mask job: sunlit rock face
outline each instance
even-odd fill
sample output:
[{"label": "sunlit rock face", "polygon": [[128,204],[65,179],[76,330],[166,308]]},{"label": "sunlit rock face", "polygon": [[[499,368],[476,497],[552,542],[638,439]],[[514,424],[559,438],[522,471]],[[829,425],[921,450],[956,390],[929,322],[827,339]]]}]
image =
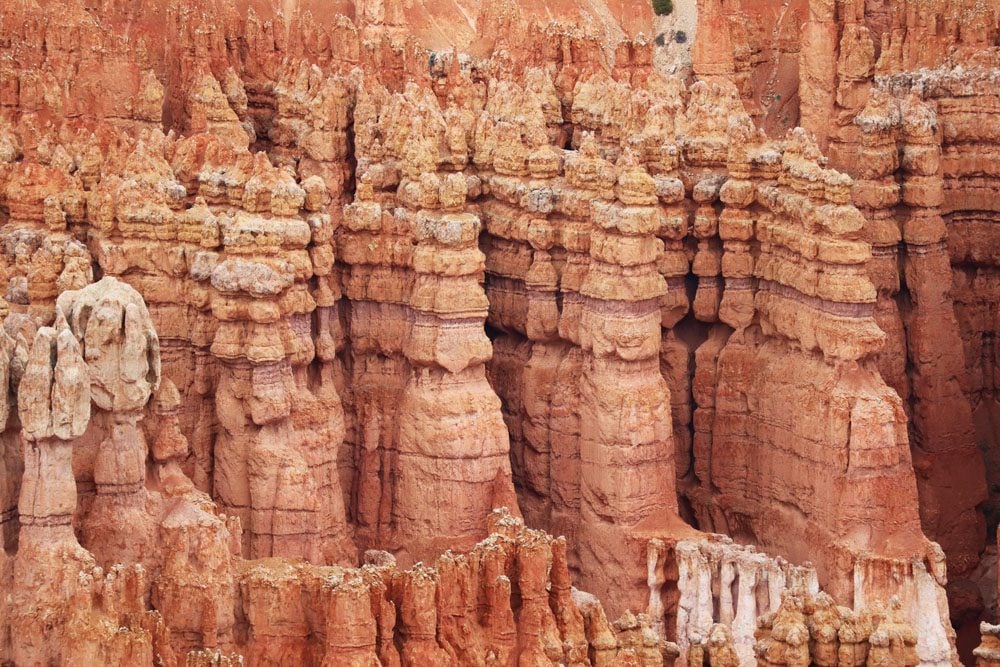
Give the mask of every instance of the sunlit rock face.
[{"label": "sunlit rock face", "polygon": [[1000,406],[997,389],[1000,240],[1000,12],[987,3],[809,2],[342,1],[103,3],[17,0],[0,6],[0,557],[0,658],[13,664],[256,665],[947,665],[997,662],[995,532],[1000,506]]}]

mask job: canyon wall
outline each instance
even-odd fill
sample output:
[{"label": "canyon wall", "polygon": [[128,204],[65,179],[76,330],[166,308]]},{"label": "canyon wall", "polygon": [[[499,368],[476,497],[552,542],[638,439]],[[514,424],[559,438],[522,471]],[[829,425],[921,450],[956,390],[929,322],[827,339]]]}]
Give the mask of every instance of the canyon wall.
[{"label": "canyon wall", "polygon": [[[851,199],[869,221],[863,238],[874,246],[869,272],[877,290],[876,319],[889,338],[878,356],[879,372],[903,400],[917,481],[922,527],[947,553],[952,589],[971,591],[983,548],[995,532],[997,498],[993,475],[996,433],[994,392],[990,388],[992,323],[985,312],[995,310],[990,281],[994,245],[988,221],[995,219],[995,120],[1000,12],[995,3],[949,1],[941,3],[893,2],[808,2],[799,32],[784,47],[798,54],[798,65],[764,84],[744,73],[767,70],[754,59],[740,59],[735,20],[756,24],[747,8],[729,4],[720,14],[730,20],[703,23],[714,35],[696,55],[694,70],[739,84],[744,99],[772,99],[775,80],[795,91],[800,124],[814,135],[832,165],[856,178]],[[960,617],[970,598],[955,594]],[[771,120],[766,113],[755,120],[769,130]],[[992,592],[983,602],[992,605]]]},{"label": "canyon wall", "polygon": [[616,3],[495,4],[366,2],[330,8],[305,4],[14,2],[0,8],[0,239],[4,321],[0,337],[3,557],[5,638],[0,653],[16,664],[59,662],[154,664],[673,664],[958,664],[953,618],[981,611],[966,593],[997,517],[996,275],[997,12],[957,4],[927,24],[917,6],[696,2],[690,73],[676,48],[644,31],[683,27]]}]

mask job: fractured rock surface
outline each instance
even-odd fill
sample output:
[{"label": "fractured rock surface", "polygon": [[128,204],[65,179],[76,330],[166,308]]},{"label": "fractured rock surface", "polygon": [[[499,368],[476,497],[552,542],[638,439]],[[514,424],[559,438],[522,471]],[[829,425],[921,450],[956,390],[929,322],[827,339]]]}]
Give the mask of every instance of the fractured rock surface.
[{"label": "fractured rock surface", "polygon": [[[176,2],[98,3],[17,0],[0,6],[0,462],[2,659],[14,664],[315,665],[946,665],[996,662],[998,630],[986,622],[998,589],[985,552],[1000,512],[1000,410],[997,392],[1000,10],[969,0],[864,3],[676,0],[678,16],[654,18],[655,3],[589,2]],[[679,27],[698,25],[687,48]]]}]

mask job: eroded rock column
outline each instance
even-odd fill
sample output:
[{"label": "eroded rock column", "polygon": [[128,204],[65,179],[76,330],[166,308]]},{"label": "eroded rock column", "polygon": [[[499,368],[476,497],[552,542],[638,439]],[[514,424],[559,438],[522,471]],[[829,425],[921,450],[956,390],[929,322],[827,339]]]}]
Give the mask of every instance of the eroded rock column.
[{"label": "eroded rock column", "polygon": [[[630,575],[642,580],[646,544],[632,543],[638,531],[662,526],[677,513],[669,389],[659,370],[660,338],[660,300],[667,287],[655,264],[664,246],[656,236],[660,223],[654,180],[640,167],[631,152],[626,150],[618,166],[620,171],[614,191],[616,201],[594,201],[591,205],[594,228],[590,245],[590,266],[580,288],[582,303],[580,342],[585,353],[581,381],[581,520],[580,550],[584,585],[610,603],[612,610],[637,605],[630,596],[638,593],[622,581]],[[612,582],[601,573],[611,567],[622,573]]]},{"label": "eroded rock column", "polygon": [[101,438],[94,462],[93,476],[96,493],[83,523],[84,542],[104,566],[117,562],[150,562],[155,548],[155,525],[147,511],[145,490],[147,448],[144,433],[137,427],[145,406],[160,381],[159,342],[144,302],[137,291],[109,276],[81,290],[65,292],[58,298],[57,309],[69,322],[69,328],[80,341],[88,367],[96,418],[100,418]]},{"label": "eroded rock column", "polygon": [[417,244],[413,256],[414,283],[410,297],[410,334],[402,348],[413,369],[400,406],[398,486],[393,511],[399,547],[412,558],[419,559],[448,547],[472,544],[481,534],[484,520],[494,506],[517,506],[510,477],[509,444],[497,397],[485,379],[485,364],[492,352],[483,328],[489,303],[478,281],[484,267],[484,257],[477,245],[481,223],[477,216],[463,211],[468,187],[464,176],[425,174],[419,181],[403,180],[400,190],[401,202],[410,209],[420,207],[410,219]]}]

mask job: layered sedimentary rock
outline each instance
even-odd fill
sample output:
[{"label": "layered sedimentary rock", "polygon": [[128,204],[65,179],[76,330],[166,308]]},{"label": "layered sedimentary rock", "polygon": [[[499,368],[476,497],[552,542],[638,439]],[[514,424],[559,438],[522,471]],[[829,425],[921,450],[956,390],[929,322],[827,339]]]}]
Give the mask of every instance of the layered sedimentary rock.
[{"label": "layered sedimentary rock", "polygon": [[[329,310],[335,303],[330,288],[315,271],[329,275],[332,259],[330,217],[321,211],[329,199],[323,182],[317,178],[299,185],[287,171],[273,167],[262,153],[254,157],[224,134],[202,134],[198,140],[177,143],[161,135],[148,137],[134,147],[124,179],[106,179],[95,189],[93,210],[101,224],[91,243],[106,272],[124,278],[148,294],[169,353],[165,366],[184,396],[184,427],[195,450],[186,471],[246,526],[246,553],[258,555],[285,553],[312,560],[354,557],[343,543],[343,509],[334,446],[343,433],[343,417],[330,363],[335,354]],[[146,209],[136,210],[124,191],[138,187],[146,191]],[[188,288],[181,303],[169,296],[169,280],[178,280]],[[319,337],[314,343],[311,326],[320,302]]]},{"label": "layered sedimentary rock", "polygon": [[448,132],[434,95],[411,85],[404,96],[383,90],[359,91],[358,110],[373,111],[379,97],[385,106],[381,112],[356,118],[358,142],[365,146],[355,201],[344,209],[342,276],[345,296],[352,302],[347,317],[351,341],[352,407],[354,412],[357,476],[354,508],[363,533],[358,536],[369,546],[390,546],[407,562],[429,558],[449,546],[470,546],[481,534],[481,519],[494,507],[514,503],[506,434],[497,397],[487,383],[484,365],[492,352],[483,328],[488,303],[479,281],[485,258],[476,245],[482,221],[466,208],[466,199],[479,182],[461,173],[468,160],[464,126]]},{"label": "layered sedimentary rock", "polygon": [[875,77],[944,66],[980,66],[994,62],[1000,27],[1000,17],[994,4],[964,0],[931,3],[907,0],[877,0],[873,2],[804,0],[782,3],[753,1],[725,2],[707,1],[697,3],[697,36],[692,53],[694,73],[704,78],[723,78],[735,82],[749,111],[760,124],[774,134],[799,124],[815,134],[838,168],[853,169],[861,136],[852,121],[864,107],[875,84]]},{"label": "layered sedimentary rock", "polygon": [[888,606],[869,609],[859,613],[835,605],[829,597],[821,593],[817,595],[788,594],[783,597],[779,609],[760,620],[755,648],[758,664],[771,665],[787,664],[844,665],[876,664],[909,665],[923,664],[916,648],[917,636],[912,627],[902,618],[900,601],[894,598]]},{"label": "layered sedimentary rock", "polygon": [[[976,507],[986,499],[986,488],[977,481],[985,478],[977,445],[970,400],[961,387],[964,368],[962,337],[956,317],[951,284],[940,277],[950,272],[946,225],[941,215],[943,184],[937,114],[914,95],[899,101],[882,91],[856,120],[863,133],[863,153],[871,167],[855,189],[854,200],[867,206],[877,224],[871,225],[870,240],[879,249],[870,273],[879,280],[882,319],[886,330],[893,332],[906,347],[906,355],[899,359],[900,347],[892,346],[882,363],[899,394],[907,399],[923,524],[944,546],[954,574],[966,573],[976,561],[983,542],[983,520]],[[949,480],[957,478],[971,480],[957,489]],[[888,369],[905,362],[908,373]],[[891,178],[895,169],[902,173],[901,184]]]},{"label": "layered sedimentary rock", "polygon": [[[799,65],[770,78],[753,78],[752,93],[743,88],[743,98],[773,100],[775,84],[796,92],[802,126],[815,134],[835,166],[861,181],[854,203],[876,220],[869,238],[881,255],[876,261],[886,286],[879,286],[879,323],[891,335],[880,365],[883,374],[907,405],[918,467],[927,471],[918,477],[922,496],[928,498],[922,514],[924,531],[943,544],[955,575],[964,576],[982,548],[982,524],[976,509],[984,494],[972,440],[979,442],[989,467],[995,422],[988,415],[993,402],[980,391],[979,341],[989,339],[990,326],[970,313],[982,307],[963,305],[979,299],[969,296],[973,279],[961,279],[949,290],[941,290],[967,273],[963,266],[969,264],[978,278],[983,260],[964,257],[965,247],[983,248],[982,234],[969,229],[994,216],[989,205],[983,207],[981,195],[991,178],[992,124],[1000,17],[994,4],[957,1],[940,3],[884,2],[855,3],[809,2],[800,30],[785,48],[798,53]],[[701,69],[742,84],[739,67],[726,60],[733,32],[732,24],[713,20],[714,10],[700,16],[701,32],[713,32],[701,54]],[[909,264],[913,286],[889,267],[896,245],[902,243],[913,250],[895,255]],[[947,470],[950,479],[960,477],[967,482],[946,489],[933,476]],[[949,230],[953,206],[959,223],[951,234],[931,221],[943,216]],[[912,292],[923,291],[912,325],[908,320]],[[943,330],[928,331],[926,317],[947,322]],[[740,7],[752,33],[758,26],[752,13]],[[920,465],[926,454],[948,463]],[[967,159],[958,157],[958,145],[971,153]],[[959,338],[967,368],[960,369]],[[908,225],[888,220],[892,217],[915,220]],[[951,260],[951,267],[941,264],[942,250]],[[969,412],[974,414],[975,435],[970,431]],[[988,514],[992,517],[995,499],[990,498]],[[926,294],[932,280],[938,293]],[[787,11],[804,11],[792,2]],[[905,227],[915,228],[908,240]],[[906,362],[916,364],[908,373]]]},{"label": "layered sedimentary rock", "polygon": [[[388,2],[344,3],[342,17],[302,4],[218,7],[212,4],[38,7],[20,2],[0,13],[0,268],[5,300],[0,346],[3,466],[0,497],[10,591],[3,614],[15,638],[1,652],[16,664],[53,661],[147,664],[418,664],[699,664],[952,664],[957,660],[945,585],[961,618],[979,613],[970,591],[993,507],[987,488],[995,475],[995,242],[995,12],[949,3],[941,16],[969,15],[968,26],[930,28],[897,3],[869,8],[853,3],[698,3],[691,79],[664,74],[665,41],[621,36],[625,7],[602,2],[596,18],[570,26],[536,23],[531,12],[577,15],[575,3],[489,6],[452,32],[435,23],[452,9]],[[927,55],[912,46],[933,32]]]},{"label": "layered sedimentary rock", "polygon": [[[925,594],[944,582],[938,548],[921,537],[914,483],[902,404],[877,373],[874,357],[884,338],[871,315],[875,292],[864,271],[870,250],[860,237],[864,217],[849,204],[850,178],[815,165],[815,149],[800,135],[790,135],[781,156],[764,146],[746,153],[747,181],[728,180],[721,194],[724,203],[749,205],[756,234],[751,239],[739,225],[741,216],[727,207],[719,218],[719,235],[747,239],[757,248],[752,268],[757,287],[753,305],[759,316],[750,320],[745,307],[726,308],[730,279],[739,286],[738,273],[727,281],[719,317],[735,329],[722,345],[711,338],[704,343],[714,367],[711,412],[695,412],[696,487],[690,493],[701,524],[764,545],[778,546],[791,526],[824,542],[825,548],[782,546],[779,551],[794,561],[812,560],[818,567],[821,583],[838,597],[853,589],[854,603],[868,595],[884,595],[901,580],[880,573],[897,569],[913,595],[910,610],[913,620],[936,617],[936,639],[925,633],[922,661],[948,661],[948,623],[942,592]],[[776,503],[784,517],[780,522],[755,519],[768,515],[753,508],[753,502]],[[856,575],[850,584],[824,578],[849,562]],[[723,274],[741,265],[727,251],[722,258]],[[777,469],[795,469],[795,474],[774,478]],[[794,420],[782,406],[799,405]],[[699,380],[703,367],[695,372],[696,400]],[[805,426],[811,422],[824,425],[822,431]],[[766,442],[767,456],[754,451]],[[856,525],[867,526],[863,535],[851,527]],[[810,325],[804,326],[804,312],[810,312]]]},{"label": "layered sedimentary rock", "polygon": [[[987,499],[977,443],[989,470],[994,427],[988,415],[992,401],[980,380],[980,341],[989,340],[990,325],[971,312],[983,312],[966,276],[983,277],[985,237],[964,225],[967,218],[976,229],[993,215],[979,196],[989,184],[992,115],[995,99],[998,12],[990,3],[846,3],[810,2],[800,31],[785,48],[799,53],[798,67],[785,70],[777,78],[753,79],[749,95],[738,58],[730,60],[733,29],[714,8],[700,15],[699,34],[713,33],[695,53],[695,70],[737,82],[744,98],[769,100],[776,83],[797,92],[802,125],[815,134],[834,165],[857,179],[852,200],[871,222],[863,236],[875,249],[869,272],[877,288],[876,319],[889,338],[879,356],[879,372],[903,399],[917,477],[923,530],[945,548],[954,589],[971,589],[967,577],[983,549],[983,502],[991,526],[995,499]],[[724,13],[742,12],[754,31],[755,21],[745,7],[729,8]],[[970,158],[960,158],[958,146],[965,146]],[[959,224],[951,227],[952,206]],[[758,123],[769,129],[767,113]],[[975,246],[976,260],[964,253]],[[792,3],[787,11],[803,11]]]},{"label": "layered sedimentary rock", "polygon": [[990,667],[993,665],[1000,664],[1000,626],[995,625],[985,622],[981,624],[980,630],[982,637],[982,642],[974,651],[977,667]]},{"label": "layered sedimentary rock", "polygon": [[[610,583],[598,574],[598,563],[620,558],[633,569],[644,548],[638,534],[664,526],[676,512],[669,391],[659,371],[660,301],[667,287],[655,264],[663,243],[655,236],[659,223],[654,181],[630,152],[622,154],[620,169],[601,158],[594,137],[583,137],[580,152],[562,158],[547,142],[540,108],[535,126],[522,130],[504,118],[502,107],[493,111],[483,134],[495,132],[498,140],[492,154],[476,158],[482,168],[492,159],[492,172],[485,181],[496,199],[484,204],[489,246],[496,258],[487,265],[492,325],[508,332],[494,344],[500,352],[491,366],[494,382],[506,402],[515,458],[521,465],[526,513],[560,531],[571,531],[586,547],[577,554],[590,588],[603,592]],[[522,135],[535,145],[530,153],[524,146]]]},{"label": "layered sedimentary rock", "polygon": [[[60,297],[54,327],[40,327],[20,373],[17,396],[25,465],[17,508],[21,529],[12,568],[6,574],[15,584],[5,611],[18,638],[6,650],[16,663],[62,662],[152,663],[156,654],[173,661],[168,630],[159,612],[149,611],[144,600],[150,585],[146,572],[156,569],[157,536],[155,518],[167,499],[146,487],[145,444],[136,423],[160,376],[157,340],[140,294],[109,277],[82,290],[64,292]],[[83,507],[78,506],[77,469],[89,467],[96,493]],[[115,564],[108,554],[120,554],[129,565]],[[73,524],[77,525],[89,550],[78,543]],[[177,497],[172,504],[191,502],[188,498]],[[78,448],[90,449],[89,457]]]},{"label": "layered sedimentary rock", "polygon": [[398,569],[393,558],[385,552],[368,551],[361,569],[324,568],[268,562],[248,562],[239,578],[249,635],[243,651],[251,662],[282,658],[300,664],[479,664],[485,661],[579,664],[612,664],[623,659],[646,665],[672,664],[677,648],[650,633],[648,617],[630,618],[611,625],[597,600],[570,587],[565,542],[526,528],[506,512],[498,512],[490,521],[492,535],[465,554],[445,554],[429,565],[419,564],[409,570]]},{"label": "layered sedimentary rock", "polygon": [[791,566],[782,559],[772,559],[749,548],[734,544],[729,539],[681,540],[671,547],[658,540],[650,541],[649,553],[650,595],[663,595],[668,589],[664,584],[673,576],[672,566],[676,566],[676,584],[679,595],[676,601],[676,625],[679,650],[690,658],[712,634],[714,626],[719,623],[725,626],[741,665],[752,661],[758,622],[779,608],[787,594],[794,592],[814,594],[819,592],[815,571],[809,567]]}]

